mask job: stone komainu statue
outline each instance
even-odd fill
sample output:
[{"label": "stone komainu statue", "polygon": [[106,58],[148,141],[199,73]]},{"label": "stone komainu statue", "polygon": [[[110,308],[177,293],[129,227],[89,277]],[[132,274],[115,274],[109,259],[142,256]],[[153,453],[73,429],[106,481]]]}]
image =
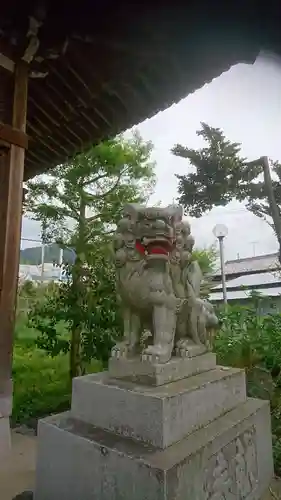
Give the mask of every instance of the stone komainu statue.
[{"label": "stone komainu statue", "polygon": [[[124,209],[122,218],[118,224],[114,242],[115,257],[117,276],[117,292],[124,318],[124,337],[112,350],[112,356],[133,356],[142,353],[142,358],[161,363],[168,362],[174,352],[182,356],[187,355],[190,344],[208,345],[208,331],[219,323],[209,302],[199,299],[200,285],[202,275],[199,265],[191,260],[194,240],[190,233],[190,225],[182,220],[182,207],[169,206],[165,208],[159,207],[148,208],[140,205],[128,204]],[[145,331],[149,332],[145,346],[140,342]]]}]

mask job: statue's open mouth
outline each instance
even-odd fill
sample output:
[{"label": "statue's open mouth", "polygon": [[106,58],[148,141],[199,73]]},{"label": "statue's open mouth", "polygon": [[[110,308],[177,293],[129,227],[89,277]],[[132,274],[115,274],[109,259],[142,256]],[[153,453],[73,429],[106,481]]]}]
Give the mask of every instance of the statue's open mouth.
[{"label": "statue's open mouth", "polygon": [[141,241],[137,240],[136,245],[136,249],[141,253],[148,256],[159,256],[168,257],[173,247],[173,244],[171,238],[157,238],[151,239],[145,238]]}]

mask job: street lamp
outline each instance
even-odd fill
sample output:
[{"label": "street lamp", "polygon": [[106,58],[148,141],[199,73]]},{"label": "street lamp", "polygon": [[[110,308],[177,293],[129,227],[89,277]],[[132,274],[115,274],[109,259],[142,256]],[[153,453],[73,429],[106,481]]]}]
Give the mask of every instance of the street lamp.
[{"label": "street lamp", "polygon": [[213,229],[213,233],[216,238],[218,239],[219,243],[220,258],[221,270],[222,281],[223,295],[224,304],[227,305],[227,296],[226,283],[225,272],[224,251],[224,239],[227,235],[228,234],[228,230],[226,226],[222,224],[217,224]]}]

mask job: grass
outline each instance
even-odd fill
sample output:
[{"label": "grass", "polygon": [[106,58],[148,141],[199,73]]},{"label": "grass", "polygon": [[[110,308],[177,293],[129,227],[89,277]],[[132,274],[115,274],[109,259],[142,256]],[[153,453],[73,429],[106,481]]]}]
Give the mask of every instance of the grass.
[{"label": "grass", "polygon": [[[14,347],[13,372],[14,394],[13,402],[12,425],[23,424],[31,425],[35,424],[38,418],[54,413],[60,412],[69,408],[71,395],[71,383],[69,377],[68,355],[60,355],[53,358],[45,354],[45,352],[37,348],[35,344],[36,332],[23,324],[18,324],[16,329],[17,331]],[[102,369],[100,363],[96,362],[92,362],[88,372],[96,372]]]},{"label": "grass", "polygon": [[26,342],[22,340],[15,343],[14,352],[13,374],[14,388],[14,394],[12,420],[13,424],[20,423],[27,423],[29,421],[53,412],[62,411],[68,408],[70,403],[71,386],[68,374],[68,363],[67,356],[59,356],[55,358],[51,358],[35,347],[34,342]]}]

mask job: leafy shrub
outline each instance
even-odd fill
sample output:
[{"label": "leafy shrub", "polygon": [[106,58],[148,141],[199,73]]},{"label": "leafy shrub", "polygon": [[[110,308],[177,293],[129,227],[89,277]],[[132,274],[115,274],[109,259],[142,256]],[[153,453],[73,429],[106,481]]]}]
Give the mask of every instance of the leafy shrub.
[{"label": "leafy shrub", "polygon": [[272,436],[273,446],[274,458],[275,472],[280,478],[281,472],[281,403],[274,405],[273,403],[271,412],[272,420]]},{"label": "leafy shrub", "polygon": [[255,307],[228,306],[227,308],[219,312],[221,327],[214,341],[214,349],[217,354],[219,363],[236,367],[245,368],[247,379],[247,392],[251,396],[270,400],[271,408],[273,443],[275,470],[277,474],[281,475],[281,378],[280,374],[281,364],[281,314],[263,316],[259,315]]},{"label": "leafy shrub", "polygon": [[258,315],[255,308],[236,306],[232,307],[230,306],[225,310],[220,311],[219,316],[221,327],[214,342],[214,349],[217,354],[220,363],[249,369],[258,365],[263,367],[273,372],[279,372],[279,367],[281,367],[281,315],[277,314],[264,316]]},{"label": "leafy shrub", "polygon": [[[31,424],[32,420],[68,409],[70,405],[71,391],[71,384],[68,372],[68,361],[67,356],[61,354],[54,358],[52,358],[36,347],[33,340],[30,338],[15,341],[14,352],[13,371],[14,393],[12,420],[13,424],[24,423]],[[93,362],[87,367],[89,372],[93,372],[101,370],[101,365],[97,362]]]},{"label": "leafy shrub", "polygon": [[68,369],[66,357],[62,355],[54,360],[47,356],[41,351],[36,349],[33,341],[33,347],[22,344],[16,343],[14,350],[13,378],[14,382],[14,395],[12,419],[14,423],[18,423],[27,422],[31,419],[46,415],[53,412],[63,410],[69,407],[71,390],[71,386],[68,375]]},{"label": "leafy shrub", "polygon": [[85,370],[85,364],[94,358],[106,364],[112,347],[122,330],[121,325],[121,317],[116,303],[115,274],[112,264],[105,254],[96,252],[92,263],[89,259],[83,270],[83,275],[78,286],[73,286],[72,274],[73,268],[66,268],[67,279],[60,283],[45,295],[44,299],[35,303],[29,314],[29,326],[35,329],[39,334],[36,341],[38,347],[44,350],[53,357],[70,352],[71,344],[71,337],[75,331],[79,330],[79,341],[81,349],[81,362],[82,374]]}]

